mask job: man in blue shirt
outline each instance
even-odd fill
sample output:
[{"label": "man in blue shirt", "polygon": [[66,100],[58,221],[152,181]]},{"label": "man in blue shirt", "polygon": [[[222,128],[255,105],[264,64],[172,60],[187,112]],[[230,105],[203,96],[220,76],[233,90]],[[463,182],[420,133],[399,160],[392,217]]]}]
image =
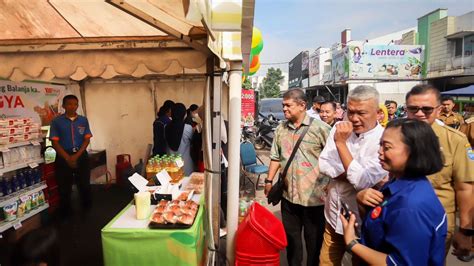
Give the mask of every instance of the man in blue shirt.
[{"label": "man in blue shirt", "polygon": [[71,213],[71,196],[73,180],[75,179],[81,198],[82,206],[88,210],[91,206],[90,170],[88,162],[88,156],[86,149],[90,142],[92,135],[87,118],[81,116],[76,113],[78,106],[78,98],[73,95],[68,95],[63,98],[63,107],[65,110],[65,114],[58,116],[51,122],[50,137],[53,147],[57,153],[55,164],[55,170],[60,196],[60,211],[62,215],[67,216]]}]

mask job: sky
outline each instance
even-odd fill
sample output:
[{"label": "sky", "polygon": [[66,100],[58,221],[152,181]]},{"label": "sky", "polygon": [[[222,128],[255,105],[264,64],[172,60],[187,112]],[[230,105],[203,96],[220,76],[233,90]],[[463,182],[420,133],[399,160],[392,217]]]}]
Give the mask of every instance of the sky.
[{"label": "sky", "polygon": [[[318,47],[328,47],[340,41],[340,33],[347,28],[351,28],[353,40],[365,40],[417,26],[418,18],[439,8],[448,8],[448,16],[459,16],[474,10],[474,0],[255,0],[254,26],[261,29],[264,47],[260,55],[261,68],[256,75],[265,75],[268,67],[280,67],[284,72],[288,71],[287,62],[296,56],[302,50],[314,51]],[[283,62],[285,64],[274,64]]]}]

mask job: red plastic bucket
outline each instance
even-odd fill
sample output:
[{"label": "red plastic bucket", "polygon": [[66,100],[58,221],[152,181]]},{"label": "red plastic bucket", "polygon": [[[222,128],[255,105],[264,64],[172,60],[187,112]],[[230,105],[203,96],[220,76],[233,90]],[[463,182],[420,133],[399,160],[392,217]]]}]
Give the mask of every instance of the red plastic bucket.
[{"label": "red plastic bucket", "polygon": [[246,216],[239,226],[237,231],[236,240],[236,265],[279,265],[279,252],[287,246],[287,240],[283,225],[272,213],[256,202],[250,207]]}]

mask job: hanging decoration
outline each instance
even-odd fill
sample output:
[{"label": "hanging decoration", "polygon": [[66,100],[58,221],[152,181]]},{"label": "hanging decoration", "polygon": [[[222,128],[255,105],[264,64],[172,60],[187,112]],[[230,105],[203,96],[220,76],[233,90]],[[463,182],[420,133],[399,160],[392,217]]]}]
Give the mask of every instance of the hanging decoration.
[{"label": "hanging decoration", "polygon": [[252,38],[251,51],[250,56],[250,60],[249,73],[244,73],[243,76],[250,76],[255,74],[259,69],[260,68],[259,55],[263,48],[263,41],[261,32],[258,28],[254,27],[253,29]]}]

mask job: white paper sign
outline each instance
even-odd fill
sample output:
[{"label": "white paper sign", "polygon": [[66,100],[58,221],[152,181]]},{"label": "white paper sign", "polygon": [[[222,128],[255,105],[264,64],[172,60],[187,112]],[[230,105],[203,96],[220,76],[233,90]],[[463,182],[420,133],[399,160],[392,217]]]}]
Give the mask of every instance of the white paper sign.
[{"label": "white paper sign", "polygon": [[27,165],[31,168],[35,168],[39,166],[38,163],[37,163],[33,162],[35,163],[30,163]]},{"label": "white paper sign", "polygon": [[165,186],[169,184],[171,179],[171,178],[166,170],[162,170],[162,171],[156,174],[156,176],[161,185],[161,186]]},{"label": "white paper sign", "polygon": [[31,144],[34,146],[38,146],[41,144],[37,141],[31,141]]},{"label": "white paper sign", "polygon": [[171,196],[172,194],[172,199],[174,200],[178,198],[181,193],[181,191],[179,189],[178,185],[172,185]]},{"label": "white paper sign", "polygon": [[176,161],[175,161],[177,166],[180,168],[184,166],[184,163],[182,159],[176,159]]},{"label": "white paper sign", "polygon": [[13,225],[14,229],[17,230],[22,227],[21,221],[19,221]]},{"label": "white paper sign", "polygon": [[128,179],[134,186],[134,187],[138,189],[138,191],[147,191],[147,186],[148,180],[146,179],[142,176],[137,173],[134,173],[133,175],[128,178]]}]

